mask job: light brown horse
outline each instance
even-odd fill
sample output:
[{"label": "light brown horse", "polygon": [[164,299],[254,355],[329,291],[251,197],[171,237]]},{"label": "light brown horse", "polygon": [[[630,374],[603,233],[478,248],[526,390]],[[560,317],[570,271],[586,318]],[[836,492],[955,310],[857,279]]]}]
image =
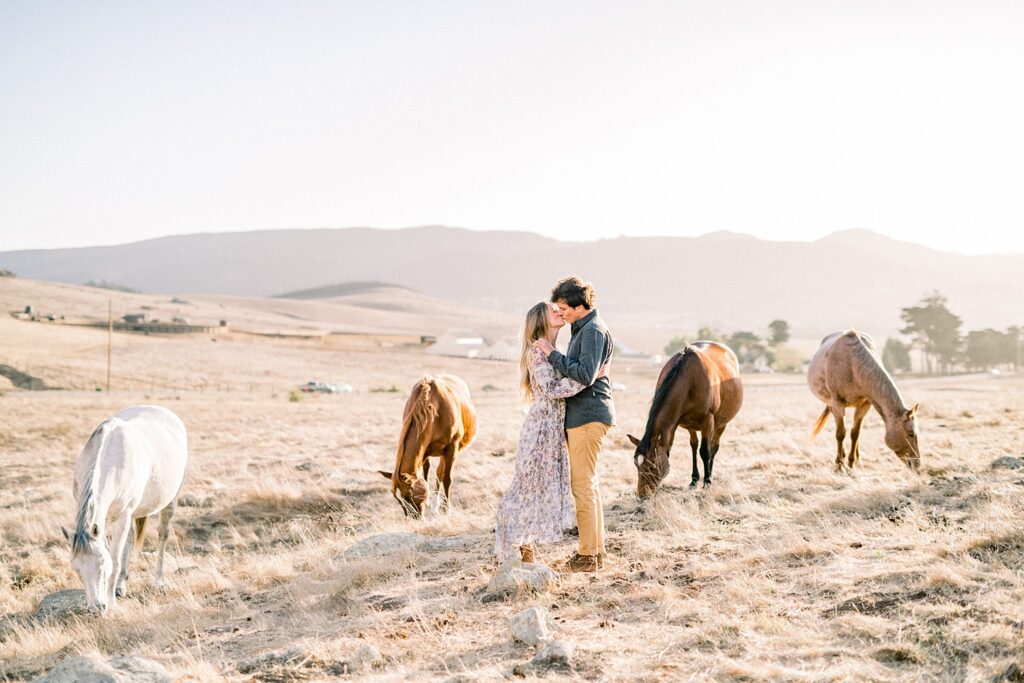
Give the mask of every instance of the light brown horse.
[{"label": "light brown horse", "polygon": [[827,405],[815,425],[812,436],[817,436],[824,426],[830,413],[835,417],[837,450],[835,468],[837,472],[843,471],[845,428],[844,416],[847,406],[855,409],[847,466],[852,470],[859,457],[859,442],[862,420],[873,405],[885,422],[885,443],[909,467],[917,471],[920,465],[918,438],[917,404],[910,408],[906,406],[896,385],[878,358],[875,345],[868,335],[851,330],[844,332],[837,332],[825,337],[810,362],[807,379],[810,390]]},{"label": "light brown horse", "polygon": [[[400,502],[406,515],[418,518],[422,516],[429,497],[427,482],[430,467],[429,456],[440,457],[436,476],[443,489],[442,506],[447,510],[450,494],[452,470],[458,453],[469,446],[476,434],[477,418],[468,387],[464,381],[453,375],[444,374],[436,377],[427,376],[419,380],[413,388],[404,410],[402,427],[397,447],[396,462],[393,472],[378,471],[392,482],[392,495]],[[422,470],[422,479],[417,475]]]},{"label": "light brown horse", "polygon": [[[743,391],[737,358],[729,348],[716,342],[698,341],[671,357],[662,369],[656,388],[643,438],[626,435],[636,447],[634,459],[638,472],[637,495],[642,498],[653,494],[670,471],[669,456],[677,427],[682,427],[689,432],[692,457],[691,488],[696,486],[699,476],[697,461],[698,449],[704,468],[704,487],[711,484],[715,456],[718,451],[721,437],[727,425],[738,413],[742,405]],[[698,431],[701,438],[698,446]]]}]

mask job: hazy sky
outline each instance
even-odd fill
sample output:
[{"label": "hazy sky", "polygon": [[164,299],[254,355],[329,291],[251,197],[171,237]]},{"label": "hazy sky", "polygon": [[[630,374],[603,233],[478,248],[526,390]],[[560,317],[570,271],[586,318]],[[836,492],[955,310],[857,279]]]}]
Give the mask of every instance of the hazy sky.
[{"label": "hazy sky", "polygon": [[745,232],[769,239],[808,240],[855,226],[956,252],[1024,252],[1024,2],[827,2],[639,2],[412,1],[408,2],[6,2],[0,3],[0,250],[117,243],[179,233],[297,227],[455,225],[477,229],[529,230],[573,241],[627,235],[695,235],[716,230]]}]

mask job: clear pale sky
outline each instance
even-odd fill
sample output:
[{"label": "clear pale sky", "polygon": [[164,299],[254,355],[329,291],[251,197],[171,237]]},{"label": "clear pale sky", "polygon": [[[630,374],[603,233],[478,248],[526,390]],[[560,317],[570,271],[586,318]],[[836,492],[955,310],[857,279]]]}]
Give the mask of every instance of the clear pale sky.
[{"label": "clear pale sky", "polygon": [[1024,252],[1024,2],[828,2],[459,1],[285,2],[36,2],[9,0],[0,4],[0,250],[118,243],[171,234],[295,227],[399,227],[429,224],[532,231],[572,241],[631,235],[694,235],[725,229],[778,240],[811,240],[841,229],[863,228],[945,250],[967,252]]}]

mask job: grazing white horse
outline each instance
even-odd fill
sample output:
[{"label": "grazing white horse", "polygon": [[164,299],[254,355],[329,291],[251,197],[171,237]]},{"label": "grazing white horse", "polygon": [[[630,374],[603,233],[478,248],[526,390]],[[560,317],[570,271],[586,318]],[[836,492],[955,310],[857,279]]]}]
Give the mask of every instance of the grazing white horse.
[{"label": "grazing white horse", "polygon": [[[76,527],[72,535],[62,528],[64,535],[72,543],[72,565],[84,583],[89,608],[104,611],[125,595],[129,561],[134,544],[141,543],[148,516],[160,512],[159,553],[156,581],[162,583],[164,554],[177,496],[183,483],[187,460],[187,431],[181,419],[168,409],[156,406],[136,406],[122,410],[98,426],[78,457],[75,469],[74,492],[78,507]],[[108,522],[113,551],[107,547]]]}]

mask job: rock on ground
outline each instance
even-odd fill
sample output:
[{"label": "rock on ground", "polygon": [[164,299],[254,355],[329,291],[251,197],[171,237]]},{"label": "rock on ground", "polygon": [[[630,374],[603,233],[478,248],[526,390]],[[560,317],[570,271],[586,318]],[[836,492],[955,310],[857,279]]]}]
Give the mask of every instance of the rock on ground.
[{"label": "rock on ground", "polygon": [[361,541],[344,553],[343,558],[347,559],[368,558],[385,556],[397,552],[415,550],[425,538],[419,534],[408,532],[401,532],[397,533],[380,534],[369,537]]},{"label": "rock on ground", "polygon": [[33,683],[172,683],[172,676],[157,662],[139,657],[116,657],[105,661],[98,653],[65,659],[49,672],[33,680]]},{"label": "rock on ground", "polygon": [[413,532],[397,532],[371,536],[361,541],[344,553],[342,559],[348,560],[362,558],[380,557],[403,551],[416,551],[426,553],[454,552],[471,550],[480,543],[480,539],[470,536],[429,537]]},{"label": "rock on ground", "polygon": [[527,663],[516,665],[513,669],[513,673],[518,676],[540,675],[549,670],[569,671],[571,667],[571,662],[574,652],[574,648],[570,642],[563,640],[556,640],[549,643]]},{"label": "rock on ground", "polygon": [[553,631],[557,630],[558,626],[547,610],[542,607],[532,607],[521,612],[513,617],[510,621],[510,628],[513,640],[535,646],[553,639],[554,635]]},{"label": "rock on ground", "polygon": [[486,602],[503,599],[522,593],[540,593],[553,589],[558,583],[558,574],[547,566],[541,563],[515,565],[511,564],[502,565],[487,586],[483,599]]},{"label": "rock on ground", "polygon": [[43,598],[33,615],[33,619],[44,620],[60,619],[70,615],[86,613],[87,607],[86,592],[82,589],[68,589],[49,594]]},{"label": "rock on ground", "polygon": [[1024,461],[1023,459],[1010,456],[1002,456],[992,461],[991,466],[993,468],[1016,469],[1024,468]]},{"label": "rock on ground", "polygon": [[357,650],[350,663],[351,669],[356,672],[363,672],[368,671],[380,665],[383,661],[383,656],[377,647],[368,643],[363,645]]}]

